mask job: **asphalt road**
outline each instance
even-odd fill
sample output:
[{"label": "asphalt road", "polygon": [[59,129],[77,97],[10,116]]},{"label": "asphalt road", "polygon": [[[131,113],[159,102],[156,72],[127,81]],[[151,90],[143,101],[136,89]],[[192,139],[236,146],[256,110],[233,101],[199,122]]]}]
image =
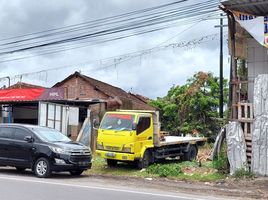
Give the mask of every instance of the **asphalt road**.
[{"label": "asphalt road", "polygon": [[187,200],[220,199],[225,199],[206,196],[196,196],[174,192],[168,192],[157,189],[144,188],[142,185],[135,187],[116,185],[110,180],[106,182],[105,180],[97,181],[94,178],[84,175],[80,177],[72,177],[68,174],[59,174],[55,175],[51,178],[43,179],[37,178],[30,172],[19,173],[12,169],[8,169],[6,170],[0,169],[0,199],[3,200],[174,200]]}]

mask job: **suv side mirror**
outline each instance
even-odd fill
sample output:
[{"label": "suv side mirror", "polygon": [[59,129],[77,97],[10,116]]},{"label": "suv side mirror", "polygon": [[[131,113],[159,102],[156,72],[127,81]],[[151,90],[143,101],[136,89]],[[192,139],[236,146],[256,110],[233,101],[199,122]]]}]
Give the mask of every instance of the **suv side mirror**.
[{"label": "suv side mirror", "polygon": [[137,130],[137,123],[133,123],[132,126],[132,130]]},{"label": "suv side mirror", "polygon": [[98,130],[99,126],[99,124],[97,120],[95,119],[93,119],[93,128],[94,130]]},{"label": "suv side mirror", "polygon": [[34,138],[31,136],[25,136],[24,139],[24,141],[31,143],[34,142]]}]

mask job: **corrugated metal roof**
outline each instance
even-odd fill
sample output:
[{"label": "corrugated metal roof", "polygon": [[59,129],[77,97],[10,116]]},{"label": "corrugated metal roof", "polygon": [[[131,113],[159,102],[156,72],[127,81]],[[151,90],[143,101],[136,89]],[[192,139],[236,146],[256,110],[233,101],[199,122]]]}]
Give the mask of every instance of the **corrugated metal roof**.
[{"label": "corrugated metal roof", "polygon": [[252,14],[260,16],[264,16],[268,15],[268,1],[266,0],[230,0],[226,1],[222,1],[221,3],[224,7],[225,8],[229,10],[233,10],[250,14]]}]

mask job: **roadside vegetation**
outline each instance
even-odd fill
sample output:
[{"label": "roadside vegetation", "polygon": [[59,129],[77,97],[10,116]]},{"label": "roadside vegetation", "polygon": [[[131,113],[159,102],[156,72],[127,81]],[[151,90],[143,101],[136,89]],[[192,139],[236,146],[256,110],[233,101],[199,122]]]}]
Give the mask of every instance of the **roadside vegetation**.
[{"label": "roadside vegetation", "polygon": [[[214,76],[212,73],[198,72],[191,77],[187,80],[186,84],[179,86],[179,85],[171,87],[167,93],[167,95],[163,97],[159,97],[155,100],[151,100],[150,104],[155,107],[160,111],[160,115],[162,130],[169,131],[170,133],[175,135],[179,133],[188,134],[187,133],[204,135],[205,137],[214,138],[222,126],[224,125],[225,121],[219,118],[218,107],[219,109],[219,78]],[[228,89],[227,80],[224,80],[224,103],[227,103]]]},{"label": "roadside vegetation", "polygon": [[204,146],[200,147],[198,155],[197,160],[191,161],[187,161],[183,162],[178,159],[168,159],[160,163],[156,163],[151,165],[146,169],[138,170],[135,164],[127,163],[119,163],[114,167],[108,167],[105,159],[99,157],[95,157],[93,161],[93,165],[91,170],[84,172],[89,175],[110,176],[133,177],[137,177],[149,179],[154,178],[165,178],[177,180],[199,181],[204,182],[215,182],[225,180],[226,178],[237,179],[251,179],[255,177],[252,173],[244,169],[237,170],[233,176],[229,176],[229,166],[227,157],[226,152],[226,147],[224,147],[219,155],[215,160],[211,161],[208,159],[213,146],[212,144],[206,143]]},{"label": "roadside vegetation", "polygon": [[150,165],[147,169],[139,170],[136,167],[136,165],[128,163],[120,163],[114,167],[108,167],[106,163],[105,159],[99,157],[95,157],[93,163],[92,169],[91,169],[86,172],[88,175],[115,176],[136,177],[151,178],[166,177],[172,179],[182,180],[201,181],[207,182],[208,181],[216,181],[224,179],[227,177],[227,174],[217,169],[216,168],[215,161],[207,161],[208,155],[211,149],[211,145],[206,145],[199,150],[198,159],[201,161],[196,161],[188,162],[190,161],[183,162],[179,160],[173,159],[167,160],[163,162]]},{"label": "roadside vegetation", "polygon": [[164,163],[158,163],[151,165],[146,169],[142,170],[138,170],[134,165],[124,163],[120,163],[116,166],[112,168],[108,167],[104,159],[99,157],[96,157],[92,168],[86,172],[89,175],[107,175],[118,176],[137,177],[152,178],[161,177],[165,177],[175,179],[183,180],[204,181],[215,181],[220,180],[226,178],[226,174],[221,173],[212,167],[212,161],[205,162],[203,166],[199,166],[198,162],[195,161],[191,162],[169,161],[165,161]]}]

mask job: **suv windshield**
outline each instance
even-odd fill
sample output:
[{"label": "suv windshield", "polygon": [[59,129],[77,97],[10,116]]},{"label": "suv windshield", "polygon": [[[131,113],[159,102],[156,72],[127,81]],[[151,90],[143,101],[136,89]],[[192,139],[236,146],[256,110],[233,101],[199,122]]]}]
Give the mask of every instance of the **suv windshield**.
[{"label": "suv windshield", "polygon": [[48,142],[67,142],[71,141],[71,140],[60,132],[54,129],[43,127],[37,127],[32,129],[41,140]]},{"label": "suv windshield", "polygon": [[134,119],[135,116],[134,115],[124,114],[107,114],[102,121],[100,128],[102,129],[109,130],[121,130],[119,131],[128,130],[132,130],[132,126]]}]

